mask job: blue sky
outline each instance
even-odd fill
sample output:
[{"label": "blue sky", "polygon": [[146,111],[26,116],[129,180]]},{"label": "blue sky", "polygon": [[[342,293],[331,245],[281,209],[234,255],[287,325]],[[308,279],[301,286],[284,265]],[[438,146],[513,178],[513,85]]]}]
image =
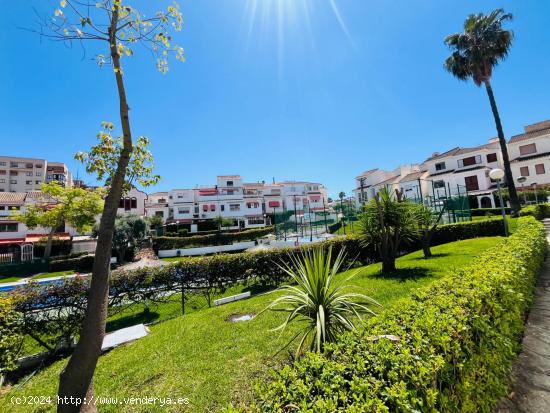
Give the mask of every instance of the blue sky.
[{"label": "blue sky", "polygon": [[[376,167],[392,169],[400,164],[421,162],[433,152],[455,147],[481,144],[496,134],[485,91],[469,83],[459,82],[443,70],[443,60],[448,54],[442,38],[461,29],[466,14],[502,7],[515,15],[510,26],[515,32],[514,46],[508,59],[494,73],[493,85],[507,137],[522,132],[524,125],[550,118],[550,1],[306,0],[196,0],[180,2],[185,21],[183,31],[176,35],[177,42],[186,49],[186,63],[173,61],[167,76],[157,72],[154,60],[143,50],[123,61],[134,135],[148,135],[161,179],[155,191],[213,183],[217,174],[241,174],[247,181],[300,179],[323,182],[333,195],[344,189],[349,194],[354,184],[353,178],[363,170]],[[59,2],[46,0],[3,1],[0,22],[0,75],[2,80],[0,104],[0,154],[34,157],[66,162],[74,173],[85,174],[72,155],[93,145],[101,120],[118,121],[118,103],[112,71],[98,68],[91,59],[96,49],[89,45],[85,57],[79,47],[68,48],[17,28],[34,26],[34,7],[42,14],[54,9]]]}]

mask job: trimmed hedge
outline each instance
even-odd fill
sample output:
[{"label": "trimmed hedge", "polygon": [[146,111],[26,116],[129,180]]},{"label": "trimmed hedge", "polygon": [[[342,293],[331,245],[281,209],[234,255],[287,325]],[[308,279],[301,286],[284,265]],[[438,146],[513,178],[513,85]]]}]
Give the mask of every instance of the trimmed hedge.
[{"label": "trimmed hedge", "polygon": [[[471,214],[471,216],[485,216],[488,214],[501,216],[502,213],[501,208],[474,208],[470,210]],[[506,215],[511,213],[511,208],[507,207],[505,207],[505,211]]]},{"label": "trimmed hedge", "polygon": [[[72,240],[62,240],[53,238],[52,244],[51,257],[68,255],[71,253],[72,245]],[[46,245],[46,241],[39,240],[41,241],[35,242],[33,252],[34,250],[34,257],[39,258],[43,257],[45,250]]]},{"label": "trimmed hedge", "polygon": [[532,216],[539,220],[550,217],[550,204],[546,203],[542,204],[539,204],[526,206],[521,209],[519,215],[522,216]]},{"label": "trimmed hedge", "polygon": [[244,230],[239,232],[221,233],[216,233],[205,235],[200,235],[181,237],[153,237],[153,248],[157,254],[159,250],[166,250],[184,248],[189,248],[195,246],[204,246],[222,244],[229,244],[235,242],[253,240],[260,238],[274,231],[273,226],[260,228]]},{"label": "trimmed hedge", "polygon": [[[324,354],[308,353],[304,358],[273,373],[272,381],[256,386],[257,400],[247,411],[260,412],[287,412],[292,405],[293,411],[323,412],[336,411],[371,412],[439,411],[454,412],[490,411],[501,395],[506,392],[512,362],[519,348],[519,341],[524,327],[523,317],[531,302],[535,280],[546,253],[546,236],[542,225],[533,218],[521,218],[516,233],[483,254],[471,265],[396,303],[392,308],[369,320],[356,332],[344,334],[338,342],[328,345]],[[388,335],[398,336],[396,341],[388,339]]]},{"label": "trimmed hedge", "polygon": [[94,260],[94,255],[84,255],[80,256],[58,260],[53,259],[49,264],[49,271],[52,272],[74,270],[78,272],[88,272],[92,271]]}]

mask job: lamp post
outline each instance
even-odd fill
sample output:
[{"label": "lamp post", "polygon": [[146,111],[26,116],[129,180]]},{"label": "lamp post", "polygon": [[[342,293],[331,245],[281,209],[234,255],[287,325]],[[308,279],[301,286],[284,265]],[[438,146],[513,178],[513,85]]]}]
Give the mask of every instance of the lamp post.
[{"label": "lamp post", "polygon": [[527,177],[525,176],[519,176],[521,177],[517,178],[517,182],[522,184],[521,185],[522,191],[524,195],[524,204],[527,205],[527,202],[526,193],[524,189],[524,184],[527,179]]},{"label": "lamp post", "polygon": [[535,181],[533,184],[534,189],[535,199],[536,204],[538,204],[538,199],[537,188],[537,184]]},{"label": "lamp post", "polygon": [[499,168],[495,168],[489,172],[489,176],[492,180],[496,180],[499,194],[500,204],[503,219],[504,231],[505,236],[508,237],[508,229],[505,209],[501,191],[501,187],[500,183],[505,174],[503,170]]}]

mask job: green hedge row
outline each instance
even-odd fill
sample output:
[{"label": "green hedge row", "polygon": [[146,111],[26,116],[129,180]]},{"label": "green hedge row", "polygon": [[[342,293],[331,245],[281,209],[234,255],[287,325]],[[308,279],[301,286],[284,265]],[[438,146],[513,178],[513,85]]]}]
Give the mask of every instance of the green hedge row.
[{"label": "green hedge row", "polygon": [[[523,327],[523,317],[531,301],[535,279],[546,253],[546,236],[542,225],[533,218],[521,218],[516,233],[483,254],[470,266],[443,279],[399,302],[380,315],[369,320],[356,332],[343,335],[337,343],[328,345],[324,354],[308,353],[304,358],[273,373],[271,381],[257,386],[257,401],[246,410],[257,412],[284,412],[291,411],[326,412],[340,411],[359,412],[425,412],[429,411],[462,412],[489,412],[507,388],[512,362],[518,350]],[[396,340],[388,340],[388,335],[397,336]]]},{"label": "green hedge row", "polygon": [[550,204],[545,203],[541,204],[531,205],[524,207],[520,210],[520,216],[532,216],[539,220],[550,217]]},{"label": "green hedge row", "polygon": [[[501,216],[502,213],[501,208],[474,208],[470,210],[471,214],[471,216],[485,216],[488,214],[493,215],[497,215]],[[505,211],[506,215],[511,213],[511,208],[507,207],[505,207]]]},{"label": "green hedge row", "polygon": [[260,228],[244,230],[238,232],[220,233],[216,233],[205,235],[200,235],[181,237],[153,237],[153,248],[157,254],[159,250],[166,250],[184,248],[189,248],[195,246],[204,246],[222,244],[229,244],[235,242],[253,240],[260,238],[274,231],[273,226]]}]

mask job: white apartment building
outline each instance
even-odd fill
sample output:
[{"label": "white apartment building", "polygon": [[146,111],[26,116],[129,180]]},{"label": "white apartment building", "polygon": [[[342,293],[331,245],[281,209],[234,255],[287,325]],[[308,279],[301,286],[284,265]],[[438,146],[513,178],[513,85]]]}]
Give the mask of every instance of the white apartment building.
[{"label": "white apartment building", "polygon": [[64,163],[52,162],[42,159],[0,156],[0,192],[24,192],[40,190],[41,184],[44,182],[58,181],[64,185],[72,185],[72,177],[68,169]]},{"label": "white apartment building", "polygon": [[323,200],[327,204],[327,196],[326,189],[318,183],[290,181],[268,184],[264,182],[250,183],[245,183],[240,175],[219,175],[215,185],[201,186],[191,189],[176,189],[166,192],[151,194],[145,206],[146,216],[157,215],[162,216],[166,223],[179,223],[191,225],[191,232],[195,231],[197,223],[211,221],[220,216],[233,221],[233,225],[228,228],[251,228],[262,227],[268,224],[268,215],[288,210],[299,215],[304,213],[304,209],[311,210],[323,210]]},{"label": "white apartment building", "polygon": [[[489,170],[502,167],[502,156],[498,138],[491,138],[487,144],[469,148],[457,147],[442,153],[435,152],[420,165],[412,165],[407,173],[407,167],[401,167],[391,172],[378,169],[369,170],[356,177],[354,192],[357,206],[372,199],[383,186],[393,191],[401,189],[407,198],[424,199],[429,196],[433,199],[460,194],[477,197],[479,207],[495,207],[493,195],[497,185],[489,177]],[[541,187],[550,187],[550,120],[525,126],[525,133],[511,137],[507,145],[514,180],[524,175],[527,179],[523,186],[516,182],[516,188],[520,191],[537,185]]]},{"label": "white apartment building", "polygon": [[516,135],[511,138],[509,142],[508,148],[511,165],[512,173],[515,179],[520,176],[527,177],[526,181],[522,184],[515,183],[520,190],[522,186],[530,188],[537,186],[548,186],[550,183],[550,120],[535,124],[526,126],[523,134]]},{"label": "white apartment building", "polygon": [[132,215],[145,216],[145,208],[148,197],[146,193],[139,190],[135,188],[131,188],[121,199],[119,203],[119,207],[117,211],[117,215]]}]

